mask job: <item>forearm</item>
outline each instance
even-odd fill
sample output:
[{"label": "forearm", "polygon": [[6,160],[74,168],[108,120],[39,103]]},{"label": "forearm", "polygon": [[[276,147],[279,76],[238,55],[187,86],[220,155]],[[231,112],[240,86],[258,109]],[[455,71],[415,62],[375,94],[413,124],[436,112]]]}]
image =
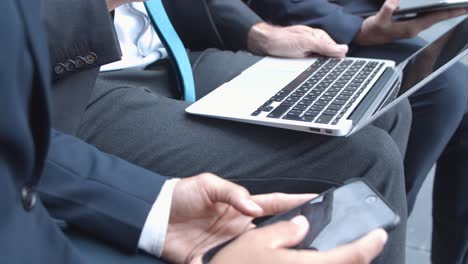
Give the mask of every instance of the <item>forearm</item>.
[{"label": "forearm", "polygon": [[326,0],[306,0],[300,1],[270,0],[252,0],[250,7],[256,12],[265,20],[277,25],[287,26],[292,25],[304,25],[322,29],[328,33],[337,43],[344,44],[350,44],[360,29],[363,19],[359,17],[348,13],[344,11],[343,7],[336,4],[331,3]]},{"label": "forearm", "polygon": [[255,24],[263,21],[259,16],[240,0],[206,0],[207,5],[211,13],[213,20],[213,22],[222,38],[227,48],[235,50],[247,49],[248,37],[250,31]]},{"label": "forearm", "polygon": [[137,246],[144,224],[160,190],[167,178],[131,164],[114,156],[103,153],[92,146],[78,139],[53,131],[51,137],[51,143],[43,174],[38,189],[42,200],[53,217],[60,219],[99,239],[107,241],[129,251],[135,251]]}]

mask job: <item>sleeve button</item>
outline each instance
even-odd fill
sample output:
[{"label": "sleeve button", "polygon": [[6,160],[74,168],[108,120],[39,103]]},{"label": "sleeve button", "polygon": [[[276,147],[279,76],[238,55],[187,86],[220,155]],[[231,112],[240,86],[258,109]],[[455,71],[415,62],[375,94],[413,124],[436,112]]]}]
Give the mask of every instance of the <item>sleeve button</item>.
[{"label": "sleeve button", "polygon": [[87,64],[85,63],[87,63],[85,58],[81,56],[79,56],[75,58],[74,63],[75,61],[76,68],[81,68]]},{"label": "sleeve button", "polygon": [[76,66],[75,68],[75,62],[72,60],[67,60],[67,61],[63,63],[67,71],[71,71],[75,70]]},{"label": "sleeve button", "polygon": [[66,72],[66,68],[64,64],[62,63],[58,63],[56,64],[55,64],[53,68],[55,73],[59,75],[61,75],[65,73]]},{"label": "sleeve button", "polygon": [[37,200],[36,194],[32,188],[28,187],[23,187],[21,190],[21,196],[23,204],[23,206],[26,211],[30,211],[35,207]]},{"label": "sleeve button", "polygon": [[86,63],[90,64],[94,64],[97,60],[97,55],[93,52],[89,52],[85,57]]}]

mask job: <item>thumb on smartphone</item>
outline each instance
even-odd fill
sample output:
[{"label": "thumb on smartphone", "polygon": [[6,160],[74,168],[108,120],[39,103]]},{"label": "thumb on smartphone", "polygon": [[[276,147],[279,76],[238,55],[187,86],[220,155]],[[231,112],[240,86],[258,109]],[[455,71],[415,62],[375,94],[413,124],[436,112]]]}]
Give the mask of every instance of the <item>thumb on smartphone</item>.
[{"label": "thumb on smartphone", "polygon": [[323,257],[324,263],[335,264],[341,263],[364,264],[370,263],[375,258],[381,253],[388,238],[387,233],[382,229],[378,229],[371,232],[365,236],[358,240],[349,244],[340,247],[323,253]]}]

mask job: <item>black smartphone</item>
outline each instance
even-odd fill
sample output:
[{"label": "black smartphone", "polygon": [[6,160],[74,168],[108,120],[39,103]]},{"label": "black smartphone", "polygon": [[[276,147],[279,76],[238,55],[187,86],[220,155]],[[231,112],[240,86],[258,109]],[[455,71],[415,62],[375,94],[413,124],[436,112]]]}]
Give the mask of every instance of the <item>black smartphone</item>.
[{"label": "black smartphone", "polygon": [[[331,189],[323,193],[314,199],[302,205],[284,213],[280,214],[258,224],[257,228],[275,223],[279,221],[289,220],[298,215],[304,215],[309,221],[310,226],[309,231],[305,239],[298,245],[294,248],[301,249],[311,249],[321,251],[332,249],[359,239],[374,229],[382,228],[389,232],[399,224],[400,218],[397,214],[381,196],[378,192],[374,190],[371,186],[361,179],[355,179],[338,188]],[[203,258],[203,263],[208,263],[211,258],[223,247],[230,242],[227,242],[212,249],[205,254]]]}]

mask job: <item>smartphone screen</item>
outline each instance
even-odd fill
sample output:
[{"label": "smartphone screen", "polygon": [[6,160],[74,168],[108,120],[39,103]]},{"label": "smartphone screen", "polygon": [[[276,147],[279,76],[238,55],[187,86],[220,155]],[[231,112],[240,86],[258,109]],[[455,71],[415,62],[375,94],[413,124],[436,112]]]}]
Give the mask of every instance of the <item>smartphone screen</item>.
[{"label": "smartphone screen", "polygon": [[375,229],[379,228],[383,228],[389,231],[395,227],[399,223],[400,218],[384,199],[365,182],[361,180],[355,180],[341,187],[327,191],[316,198],[298,207],[287,212],[269,219],[257,226],[265,226],[281,220],[288,220],[300,214],[304,215],[309,221],[310,226],[308,236],[296,247],[299,249],[313,249],[321,251],[329,250],[348,243],[358,239]]}]

